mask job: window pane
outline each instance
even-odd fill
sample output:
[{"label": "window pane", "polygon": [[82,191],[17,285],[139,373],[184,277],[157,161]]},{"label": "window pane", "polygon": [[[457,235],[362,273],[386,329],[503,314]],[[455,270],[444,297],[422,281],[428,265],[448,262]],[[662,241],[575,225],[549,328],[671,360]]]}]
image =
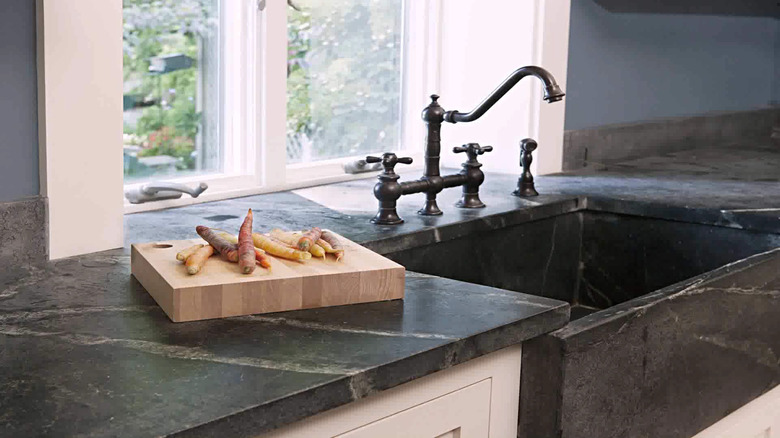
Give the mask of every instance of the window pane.
[{"label": "window pane", "polygon": [[124,33],[124,179],[130,182],[139,180],[220,171],[219,111],[219,0],[123,0]]},{"label": "window pane", "polygon": [[288,0],[288,65],[287,154],[289,163],[307,162],[398,149],[400,132],[402,0]]}]

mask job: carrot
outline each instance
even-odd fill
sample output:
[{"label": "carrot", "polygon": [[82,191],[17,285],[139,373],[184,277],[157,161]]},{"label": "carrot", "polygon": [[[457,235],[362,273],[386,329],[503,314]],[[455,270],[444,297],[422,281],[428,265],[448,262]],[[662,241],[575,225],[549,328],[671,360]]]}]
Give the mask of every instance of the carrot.
[{"label": "carrot", "polygon": [[[271,263],[264,250],[256,247],[254,247],[257,264],[267,269],[271,269]],[[238,238],[234,235],[228,233],[224,231],[218,230],[217,234],[232,244],[238,245]],[[236,245],[236,249],[238,248]]]},{"label": "carrot", "polygon": [[317,241],[317,245],[321,246],[325,251],[326,253],[331,254],[338,252],[330,245],[330,244],[321,238]]},{"label": "carrot", "polygon": [[198,244],[191,246],[181,251],[176,254],[176,259],[180,261],[185,262],[189,256],[196,252],[196,251],[204,246],[204,244]]},{"label": "carrot", "polygon": [[281,242],[274,238],[257,233],[253,233],[252,235],[255,246],[260,248],[272,255],[293,260],[303,261],[311,258],[311,253],[296,250],[285,245]]},{"label": "carrot", "polygon": [[302,251],[308,251],[311,246],[320,239],[321,229],[317,227],[313,227],[312,229],[304,233],[299,239],[296,245],[297,248]]},{"label": "carrot", "polygon": [[214,248],[210,245],[206,245],[199,248],[192,254],[186,259],[185,265],[186,265],[188,274],[193,275],[198,273],[201,269],[209,257],[214,254]]},{"label": "carrot", "polygon": [[[278,229],[273,229],[270,234],[270,236],[286,244],[294,247],[302,236],[301,233],[286,232],[282,230]],[[324,249],[319,245],[315,243],[311,245],[308,251],[315,257],[319,257],[324,259],[326,253]]]},{"label": "carrot", "polygon": [[332,253],[336,256],[337,261],[340,261],[343,257],[345,252],[335,234],[327,230],[321,232],[321,240],[327,242],[331,247],[333,251]]},{"label": "carrot", "polygon": [[206,226],[197,226],[196,229],[197,233],[212,246],[218,252],[227,260],[231,262],[238,262],[239,258],[237,246],[231,242],[227,240],[219,233]]},{"label": "carrot", "polygon": [[240,228],[238,239],[239,267],[244,274],[250,274],[255,271],[256,263],[255,249],[251,235],[252,234],[253,216],[252,210],[249,209],[246,217]]},{"label": "carrot", "polygon": [[258,264],[264,268],[269,269],[271,269],[271,265],[270,261],[265,252],[265,251],[259,248],[253,248],[255,249],[255,253],[256,259]]}]

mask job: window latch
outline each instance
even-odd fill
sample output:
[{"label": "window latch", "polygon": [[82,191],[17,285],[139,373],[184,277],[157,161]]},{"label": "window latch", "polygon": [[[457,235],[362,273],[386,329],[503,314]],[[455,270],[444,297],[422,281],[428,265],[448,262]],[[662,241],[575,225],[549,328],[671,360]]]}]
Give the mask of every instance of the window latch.
[{"label": "window latch", "polygon": [[192,188],[182,184],[166,182],[153,182],[141,186],[137,188],[125,191],[125,196],[131,204],[137,204],[154,201],[180,198],[185,192],[194,198],[196,198],[208,188],[208,184],[201,182],[197,187]]},{"label": "window latch", "polygon": [[379,163],[369,164],[365,159],[359,159],[351,162],[343,163],[343,169],[346,174],[356,174],[360,173],[378,171],[382,170],[382,165]]}]

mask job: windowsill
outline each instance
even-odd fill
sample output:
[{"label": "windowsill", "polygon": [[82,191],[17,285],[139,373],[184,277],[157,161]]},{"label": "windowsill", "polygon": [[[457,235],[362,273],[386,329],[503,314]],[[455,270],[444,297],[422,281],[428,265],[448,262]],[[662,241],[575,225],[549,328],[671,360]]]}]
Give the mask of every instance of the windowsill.
[{"label": "windowsill", "polygon": [[[125,198],[124,205],[124,214],[131,214],[159,210],[235,198],[289,190],[376,177],[379,172],[369,172],[357,174],[344,174],[341,166],[345,159],[335,159],[321,162],[291,165],[287,167],[287,182],[279,185],[265,186],[259,186],[256,177],[250,175],[240,176],[221,175],[217,174],[176,178],[165,180],[193,185],[205,180],[210,187],[196,199],[184,193],[181,198],[135,204],[130,204]],[[423,166],[421,154],[403,154],[413,156],[414,164],[407,166],[403,166],[404,172],[408,170],[420,170]],[[139,187],[145,183],[134,183],[125,186],[125,190]]]}]

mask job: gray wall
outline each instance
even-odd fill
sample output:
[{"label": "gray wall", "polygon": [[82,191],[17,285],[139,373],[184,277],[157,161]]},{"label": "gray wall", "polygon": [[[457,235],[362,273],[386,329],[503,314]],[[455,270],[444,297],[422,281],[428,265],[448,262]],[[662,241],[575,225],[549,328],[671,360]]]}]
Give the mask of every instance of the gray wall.
[{"label": "gray wall", "polygon": [[780,97],[777,61],[780,33],[780,21],[772,18],[733,17],[689,15],[633,14],[609,13],[591,0],[576,0],[571,2],[571,16],[565,129],[569,130],[718,111],[736,111],[766,107]]},{"label": "gray wall", "polygon": [[36,31],[35,0],[0,0],[0,202],[10,201],[39,194],[37,123]]},{"label": "gray wall", "polygon": [[780,105],[780,20],[778,20],[775,31],[775,43],[774,70],[773,93],[773,105]]}]

